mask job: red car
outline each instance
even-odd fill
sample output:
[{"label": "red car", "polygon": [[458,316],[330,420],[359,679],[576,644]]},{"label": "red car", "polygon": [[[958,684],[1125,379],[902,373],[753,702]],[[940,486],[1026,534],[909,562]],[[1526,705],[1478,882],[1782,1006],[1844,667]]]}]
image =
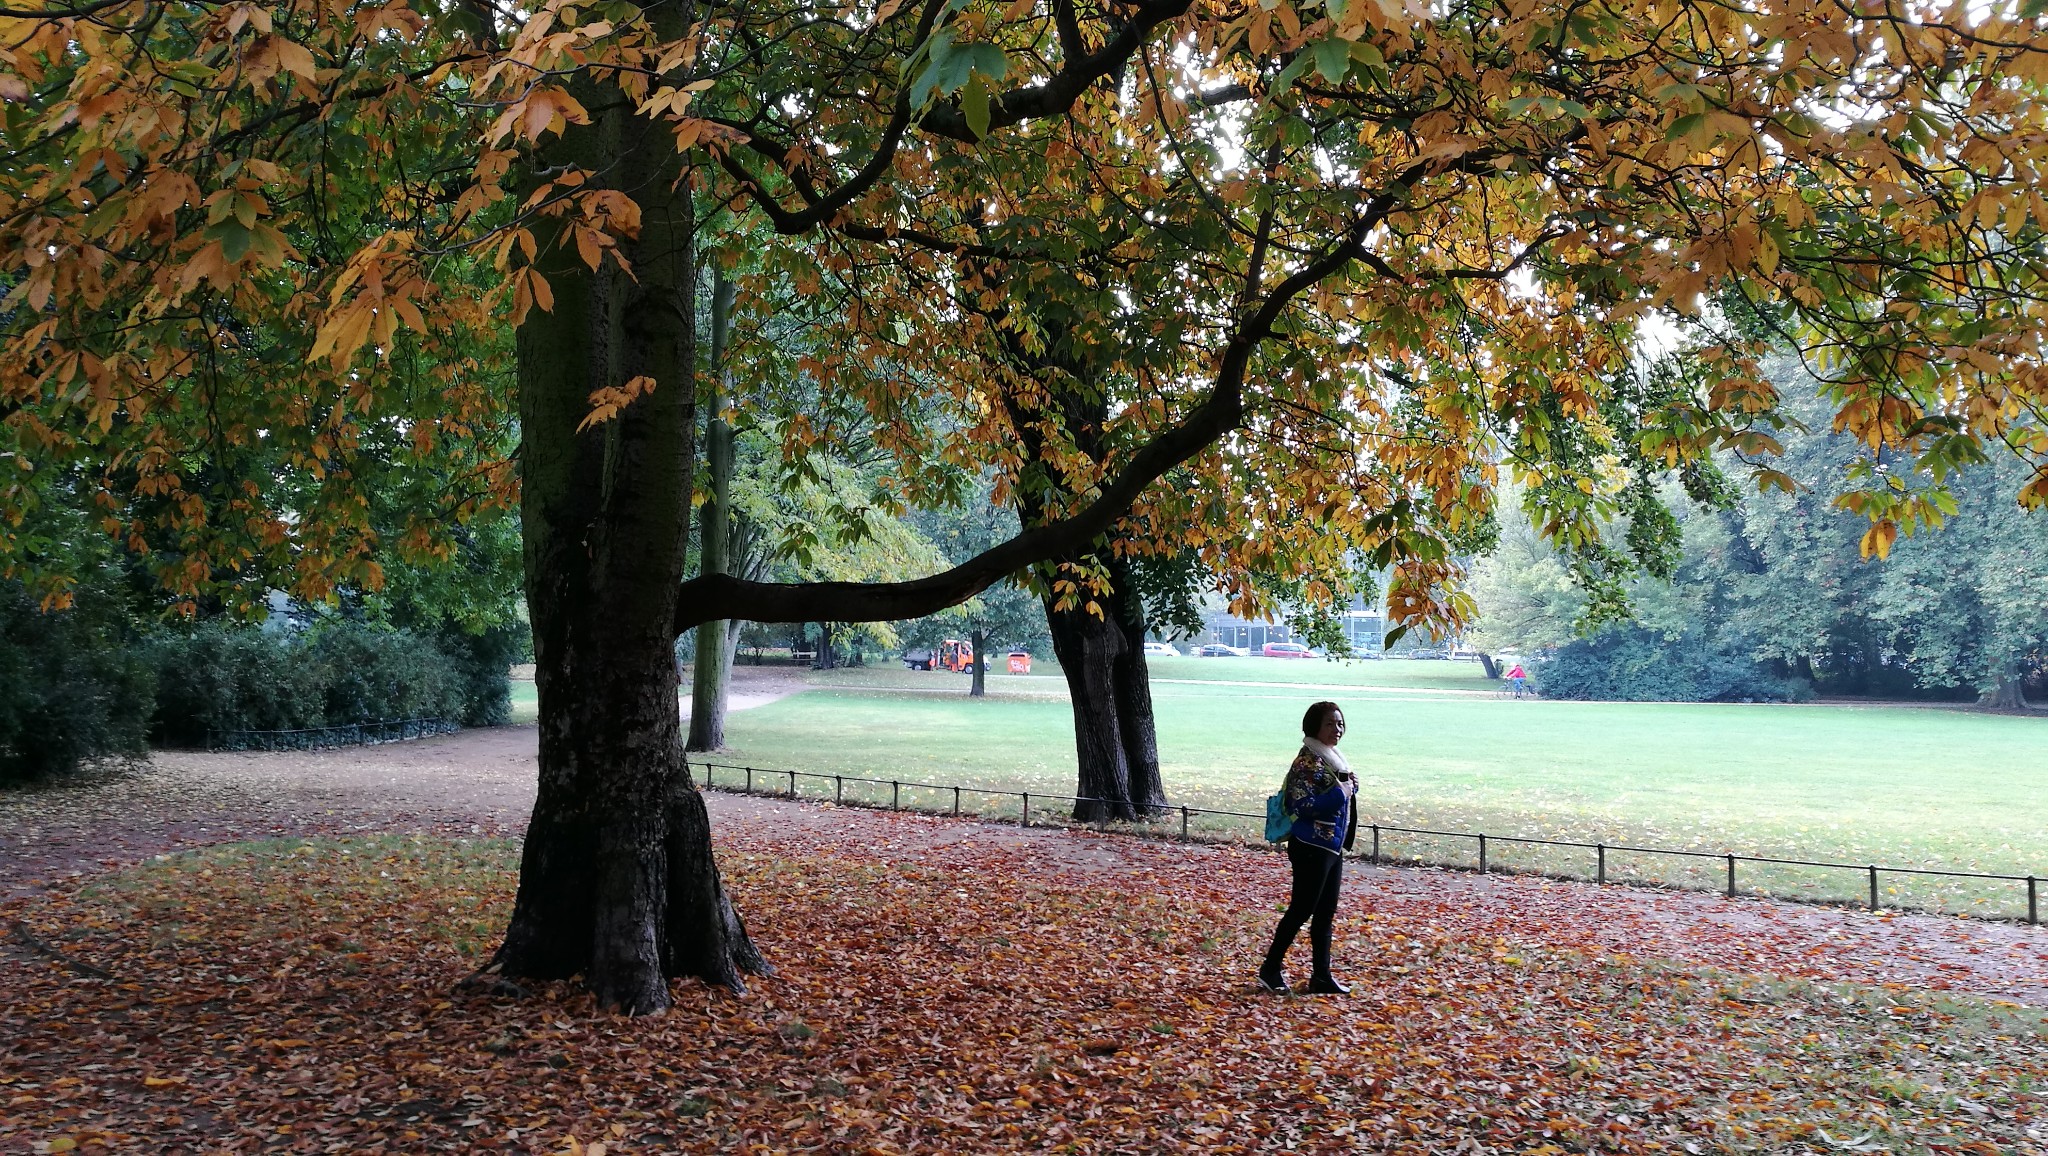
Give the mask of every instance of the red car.
[{"label": "red car", "polygon": [[1313,656],[1310,648],[1304,644],[1291,642],[1269,642],[1264,645],[1261,652],[1264,657],[1277,658],[1305,659]]}]

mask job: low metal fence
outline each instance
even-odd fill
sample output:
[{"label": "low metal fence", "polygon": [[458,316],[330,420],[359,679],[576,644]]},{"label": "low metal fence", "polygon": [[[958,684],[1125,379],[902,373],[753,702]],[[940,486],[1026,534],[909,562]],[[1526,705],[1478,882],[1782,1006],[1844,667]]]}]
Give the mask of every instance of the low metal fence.
[{"label": "low metal fence", "polygon": [[231,751],[276,751],[321,749],[402,741],[459,731],[459,724],[442,718],[414,718],[410,719],[374,720],[328,727],[267,730],[238,730],[215,735],[209,749]]},{"label": "low metal fence", "polygon": [[[1817,897],[1741,882],[1741,866],[1814,869],[1857,874],[1860,893],[1853,901],[1875,912],[1886,908],[1880,884],[1887,879],[1973,880],[2014,884],[2013,897],[2024,895],[2024,915],[2016,905],[2003,917],[2040,925],[2042,877],[1815,860],[1419,828],[1374,823],[1360,825],[1359,836],[1370,838],[1370,848],[1357,856],[1373,864],[1400,863],[1469,869],[1469,863],[1440,856],[1400,856],[1384,849],[1389,836],[1412,836],[1472,843],[1480,873],[1536,874],[1569,880],[1718,890],[1731,897],[1745,894],[1807,902]],[[1052,793],[996,789],[692,760],[690,765],[703,770],[703,788],[791,798],[825,798],[799,794],[798,781],[830,783],[832,803],[1034,824],[1034,802],[1042,813],[1052,804],[1103,803],[1107,800]],[[1142,824],[1117,824],[1138,834],[1187,840],[1222,832],[1194,830],[1195,821],[1205,818],[1254,821],[1253,833],[1261,834],[1265,815],[1212,808],[1167,805]],[[1618,856],[1665,857],[1711,865],[1714,883],[1707,888],[1615,870]],[[1499,850],[1514,847],[1534,847],[1588,853],[1590,872],[1500,864]],[[888,801],[848,795],[849,785],[889,788]],[[935,794],[937,805],[905,805],[905,790]],[[1896,902],[1888,906],[1900,910],[1940,910]],[[1109,821],[1093,822],[1098,829],[1108,829]],[[963,810],[969,798],[978,804]],[[1002,802],[1015,799],[1014,809]]]}]

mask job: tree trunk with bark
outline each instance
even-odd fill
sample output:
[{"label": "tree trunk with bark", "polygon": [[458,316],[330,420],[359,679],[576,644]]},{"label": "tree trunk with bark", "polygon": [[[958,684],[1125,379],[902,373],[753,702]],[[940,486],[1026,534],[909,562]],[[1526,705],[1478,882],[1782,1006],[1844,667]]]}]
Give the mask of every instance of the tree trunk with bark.
[{"label": "tree trunk with bark", "polygon": [[[674,188],[679,171],[672,143],[629,122],[626,103],[585,80],[584,106],[612,108],[542,149],[536,166],[576,165],[644,196],[641,233],[620,245],[634,276],[609,261],[594,273],[549,231],[537,228],[541,270],[553,287],[554,309],[530,311],[516,334],[523,446],[520,459],[527,594],[535,641],[540,718],[538,794],[525,842],[519,888],[504,940],[486,971],[509,978],[554,979],[580,975],[601,1004],[639,1015],[669,1006],[669,978],[689,975],[738,989],[743,972],[765,970],[724,890],[712,855],[708,815],[684,765],[673,648],[691,504],[694,463],[694,223],[687,188],[647,198],[646,190]],[[645,376],[656,385],[609,421],[581,429],[593,392]]]},{"label": "tree trunk with bark", "polygon": [[[713,380],[705,426],[709,490],[700,511],[701,574],[731,574],[731,490],[734,461],[734,433],[722,415],[729,393],[725,353],[728,343],[736,286],[721,269],[715,273],[712,293],[710,359]],[[720,618],[706,623],[696,629],[696,656],[693,666],[691,724],[685,748],[690,751],[715,751],[722,748],[731,674],[731,639],[736,638],[735,624]]]},{"label": "tree trunk with bark", "polygon": [[1112,683],[1115,691],[1120,737],[1124,748],[1130,783],[1129,799],[1141,818],[1149,817],[1167,804],[1158,758],[1156,723],[1144,646],[1147,627],[1141,598],[1129,587],[1129,570],[1120,563],[1112,563],[1111,572],[1118,585],[1118,601],[1126,646],[1115,661]]},{"label": "tree trunk with bark", "polygon": [[985,697],[986,651],[987,636],[985,631],[977,628],[970,632],[971,650],[971,666],[970,697]]},{"label": "tree trunk with bark", "polygon": [[1084,605],[1062,610],[1047,602],[1047,621],[1073,704],[1078,769],[1074,818],[1078,821],[1135,820],[1167,805],[1158,763],[1149,681],[1142,651],[1144,620],[1128,606],[1128,572],[1118,563],[1108,564],[1115,589],[1095,599],[1103,614],[1090,614]]},{"label": "tree trunk with bark", "polygon": [[2030,708],[2024,692],[2025,680],[2017,662],[2007,662],[2001,669],[1998,679],[1989,687],[1981,691],[1978,705],[1991,709],[2005,711],[2024,711]]},{"label": "tree trunk with bark", "polygon": [[1478,658],[1482,666],[1484,677],[1489,680],[1499,680],[1502,676],[1500,666],[1492,656],[1484,652],[1479,652]]}]

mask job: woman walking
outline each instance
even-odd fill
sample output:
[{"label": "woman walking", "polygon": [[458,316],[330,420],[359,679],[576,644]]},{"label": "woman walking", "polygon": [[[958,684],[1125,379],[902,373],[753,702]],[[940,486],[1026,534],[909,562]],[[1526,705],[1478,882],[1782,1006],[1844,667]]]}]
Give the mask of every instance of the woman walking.
[{"label": "woman walking", "polygon": [[1348,994],[1349,989],[1331,974],[1332,925],[1341,885],[1342,851],[1350,848],[1357,832],[1354,799],[1357,781],[1336,748],[1345,731],[1344,715],[1335,703],[1326,701],[1310,705],[1303,719],[1303,746],[1288,770],[1282,794],[1294,821],[1287,845],[1292,871],[1292,894],[1259,973],[1260,984],[1269,991],[1289,993],[1283,970],[1284,956],[1304,923],[1309,924],[1313,972],[1306,991],[1311,994]]}]

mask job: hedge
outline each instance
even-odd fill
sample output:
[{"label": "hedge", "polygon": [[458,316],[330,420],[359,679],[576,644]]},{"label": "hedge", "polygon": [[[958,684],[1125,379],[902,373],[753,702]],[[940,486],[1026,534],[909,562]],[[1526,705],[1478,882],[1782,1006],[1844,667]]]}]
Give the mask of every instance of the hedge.
[{"label": "hedge", "polygon": [[199,747],[233,731],[302,729],[384,719],[438,717],[474,726],[501,724],[509,715],[508,666],[519,650],[517,632],[505,627],[475,637],[454,631],[438,636],[344,621],[324,623],[309,631],[262,630],[215,624],[157,636],[148,647],[159,687],[149,738],[165,746]]},{"label": "hedge", "polygon": [[0,582],[0,782],[24,781],[67,772],[90,760],[144,755],[153,679],[149,666],[124,637],[121,621],[86,594],[78,608],[45,613],[17,582]]}]

